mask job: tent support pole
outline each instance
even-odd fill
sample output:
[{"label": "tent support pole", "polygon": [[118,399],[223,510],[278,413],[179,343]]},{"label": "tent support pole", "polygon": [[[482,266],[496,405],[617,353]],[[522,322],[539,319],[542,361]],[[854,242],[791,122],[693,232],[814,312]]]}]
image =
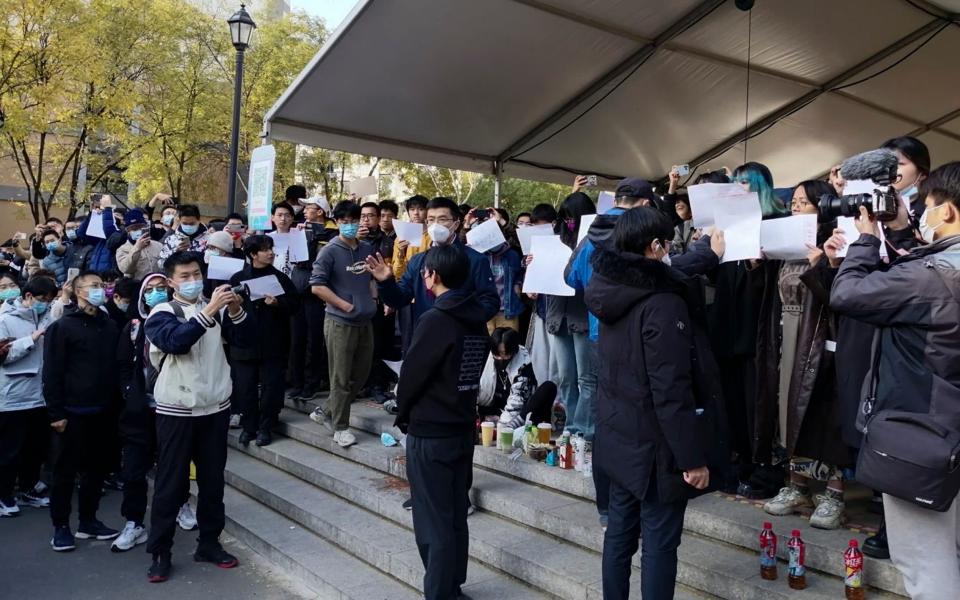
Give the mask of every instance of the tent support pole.
[{"label": "tent support pole", "polygon": [[500,202],[502,178],[502,163],[497,159],[494,163],[493,173],[495,178],[494,181],[494,208],[500,208]]}]

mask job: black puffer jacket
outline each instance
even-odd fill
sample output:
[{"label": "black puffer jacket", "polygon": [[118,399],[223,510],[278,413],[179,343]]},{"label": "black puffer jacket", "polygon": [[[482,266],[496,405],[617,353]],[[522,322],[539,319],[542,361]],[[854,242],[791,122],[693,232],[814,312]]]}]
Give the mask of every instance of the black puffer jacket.
[{"label": "black puffer jacket", "polygon": [[593,258],[594,274],[586,292],[587,305],[601,322],[598,349],[600,359],[598,395],[596,400],[597,424],[594,452],[595,463],[614,480],[639,498],[644,498],[651,477],[657,476],[659,498],[666,502],[695,496],[698,491],[682,482],[682,472],[707,465],[709,452],[715,448],[698,434],[702,427],[697,416],[697,389],[719,406],[719,393],[715,378],[712,384],[699,375],[705,362],[713,364],[711,355],[697,352],[699,335],[689,312],[685,298],[686,288],[678,273],[662,263],[637,255],[599,250]]}]

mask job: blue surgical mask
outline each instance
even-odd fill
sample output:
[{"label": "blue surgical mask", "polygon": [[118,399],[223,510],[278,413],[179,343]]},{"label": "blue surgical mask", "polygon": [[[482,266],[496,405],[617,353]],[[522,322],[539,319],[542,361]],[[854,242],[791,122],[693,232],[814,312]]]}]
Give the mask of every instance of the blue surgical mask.
[{"label": "blue surgical mask", "polygon": [[196,281],[182,282],[179,286],[178,292],[181,297],[191,301],[197,299],[200,295],[203,289],[203,280],[198,280]]},{"label": "blue surgical mask", "polygon": [[141,238],[143,234],[143,230],[141,229],[140,229],[129,232],[129,237],[132,242],[135,242]]},{"label": "blue surgical mask", "polygon": [[353,223],[339,225],[339,231],[341,235],[345,238],[349,239],[353,239],[357,237],[359,229],[359,224]]},{"label": "blue surgical mask", "polygon": [[87,301],[92,305],[96,307],[100,307],[104,305],[106,301],[106,293],[104,289],[100,288],[89,288],[88,291]]},{"label": "blue surgical mask", "polygon": [[918,193],[918,188],[916,184],[914,184],[905,189],[901,193],[901,197],[907,200],[913,199]]},{"label": "blue surgical mask", "polygon": [[127,302],[116,302],[115,304],[119,310],[125,313],[128,311],[129,307],[129,303]]},{"label": "blue surgical mask", "polygon": [[144,297],[144,301],[148,307],[152,308],[168,300],[168,293],[166,289],[155,288],[146,293]]},{"label": "blue surgical mask", "polygon": [[162,224],[167,226],[171,226],[174,220],[174,215],[170,214],[166,214],[168,215],[163,215],[161,219]]},{"label": "blue surgical mask", "polygon": [[75,229],[70,229],[66,231],[66,235],[69,240],[75,240],[77,237],[77,233]]},{"label": "blue surgical mask", "polygon": [[21,293],[18,288],[12,288],[8,289],[0,290],[0,301],[4,302],[12,299],[19,298]]},{"label": "blue surgical mask", "polygon": [[59,243],[57,242],[51,242],[47,243],[45,247],[46,247],[47,251],[52,252],[56,251],[59,247]]},{"label": "blue surgical mask", "polygon": [[181,229],[185,235],[191,236],[197,233],[199,229],[199,225],[181,225]]},{"label": "blue surgical mask", "polygon": [[47,302],[35,300],[31,307],[38,316],[45,314],[49,307],[49,303]]}]

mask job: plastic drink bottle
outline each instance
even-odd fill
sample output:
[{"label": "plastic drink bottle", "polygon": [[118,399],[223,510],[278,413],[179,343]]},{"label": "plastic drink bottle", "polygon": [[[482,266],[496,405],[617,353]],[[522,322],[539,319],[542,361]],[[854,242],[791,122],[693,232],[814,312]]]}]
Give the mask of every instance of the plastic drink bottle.
[{"label": "plastic drink bottle", "polygon": [[577,471],[582,471],[585,451],[585,440],[582,433],[578,433],[573,443],[574,447],[574,469]]},{"label": "plastic drink bottle", "polygon": [[776,580],[778,576],[777,567],[776,551],[777,547],[777,538],[772,528],[772,523],[768,522],[764,522],[763,529],[760,534],[760,567],[761,577],[766,580]]},{"label": "plastic drink bottle", "polygon": [[857,540],[850,540],[848,549],[844,554],[845,577],[844,575],[845,594],[847,600],[863,600],[865,597],[865,590],[863,587],[863,556],[859,548]]},{"label": "plastic drink bottle", "polygon": [[788,542],[788,554],[789,558],[788,569],[788,581],[789,587],[793,589],[802,590],[806,588],[805,571],[805,545],[802,539],[800,530],[794,529],[791,534],[791,538]]},{"label": "plastic drink bottle", "polygon": [[564,469],[571,469],[573,465],[572,449],[570,432],[565,430],[562,435],[558,444],[559,466]]}]

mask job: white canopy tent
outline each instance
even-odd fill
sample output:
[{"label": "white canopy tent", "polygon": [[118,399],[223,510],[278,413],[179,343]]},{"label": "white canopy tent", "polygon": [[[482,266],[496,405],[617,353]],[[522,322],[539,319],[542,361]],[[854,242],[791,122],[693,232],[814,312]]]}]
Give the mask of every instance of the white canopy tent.
[{"label": "white canopy tent", "polygon": [[751,12],[740,11],[731,0],[362,0],[267,114],[264,128],[271,139],[428,164],[545,181],[570,182],[574,173],[597,173],[609,179],[632,175],[658,180],[675,164],[688,163],[699,172],[742,163],[745,157],[768,164],[779,187],[822,174],[846,157],[900,135],[913,134],[929,145],[935,166],[960,157],[960,0],[757,0]]}]

